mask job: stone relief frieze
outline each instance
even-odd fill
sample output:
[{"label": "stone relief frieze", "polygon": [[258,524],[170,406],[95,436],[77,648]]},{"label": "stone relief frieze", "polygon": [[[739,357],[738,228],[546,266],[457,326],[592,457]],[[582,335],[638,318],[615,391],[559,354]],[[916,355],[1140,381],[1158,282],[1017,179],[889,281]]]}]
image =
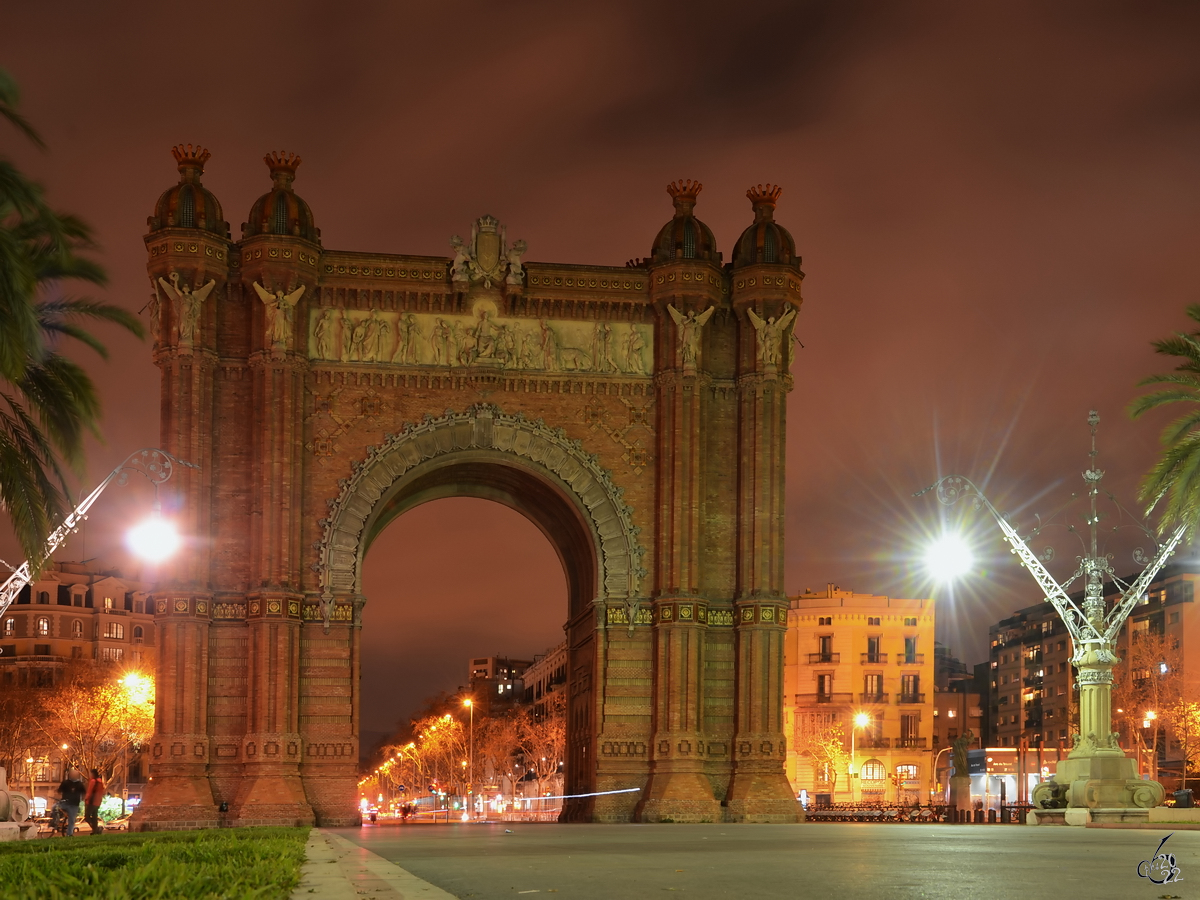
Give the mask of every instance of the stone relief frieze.
[{"label": "stone relief frieze", "polygon": [[476,367],[549,373],[587,373],[639,376],[653,375],[653,326],[645,324],[509,318],[499,316],[493,300],[477,300],[470,314],[444,314],[324,308],[311,310],[308,351],[311,359],[333,362],[409,366]]}]

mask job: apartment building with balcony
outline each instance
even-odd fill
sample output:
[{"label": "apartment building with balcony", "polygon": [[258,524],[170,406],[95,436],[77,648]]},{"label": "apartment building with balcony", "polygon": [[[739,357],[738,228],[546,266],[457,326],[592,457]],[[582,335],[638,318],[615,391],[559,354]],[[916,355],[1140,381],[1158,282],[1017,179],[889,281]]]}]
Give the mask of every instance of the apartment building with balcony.
[{"label": "apartment building with balcony", "polygon": [[[791,599],[785,643],[785,726],[789,741],[787,771],[794,788],[818,799],[927,802],[932,784],[931,756],[934,716],[934,602],[929,599],[902,599],[843,590],[831,584],[822,592],[807,591]],[[835,723],[842,728],[845,751],[855,750],[845,770],[832,773],[813,750]]]},{"label": "apartment building with balcony", "polygon": [[57,562],[47,567],[35,581],[25,587],[0,619],[0,687],[51,683],[57,671],[74,659],[110,662],[129,668],[154,668],[155,629],[150,596],[151,585],[121,577],[119,573],[83,563]]},{"label": "apartment building with balcony", "polygon": [[[1071,638],[1054,608],[1046,601],[1020,610],[990,627],[988,707],[992,746],[1038,748],[1060,754],[1072,749],[1078,721],[1078,692],[1071,660],[1073,649]],[[1164,567],[1132,611],[1118,639],[1117,654],[1123,661],[1114,670],[1114,681],[1183,678],[1200,673],[1200,613],[1195,602],[1195,583],[1200,577],[1195,565],[1179,564]],[[1130,711],[1132,717],[1114,708],[1114,726],[1121,730],[1123,747],[1132,755],[1142,746],[1158,748],[1157,772],[1179,768],[1178,752],[1164,732],[1141,734],[1138,725],[1149,710]],[[1133,666],[1131,648],[1151,636],[1162,636],[1172,662]],[[1118,594],[1107,584],[1110,605]],[[1075,602],[1081,602],[1081,594],[1074,594]]]}]

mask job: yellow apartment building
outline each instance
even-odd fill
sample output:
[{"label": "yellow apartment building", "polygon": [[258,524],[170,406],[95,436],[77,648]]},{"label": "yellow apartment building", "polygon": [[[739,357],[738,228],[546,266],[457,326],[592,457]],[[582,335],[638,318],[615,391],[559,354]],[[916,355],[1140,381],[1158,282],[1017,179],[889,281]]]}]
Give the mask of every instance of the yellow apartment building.
[{"label": "yellow apartment building", "polygon": [[[831,583],[826,590],[791,597],[785,646],[785,726],[788,737],[787,774],[795,790],[815,802],[928,802],[932,785],[931,751],[934,726],[934,602],[930,599],[901,599],[842,590]],[[829,753],[831,728],[839,725],[843,735],[841,755]]]}]

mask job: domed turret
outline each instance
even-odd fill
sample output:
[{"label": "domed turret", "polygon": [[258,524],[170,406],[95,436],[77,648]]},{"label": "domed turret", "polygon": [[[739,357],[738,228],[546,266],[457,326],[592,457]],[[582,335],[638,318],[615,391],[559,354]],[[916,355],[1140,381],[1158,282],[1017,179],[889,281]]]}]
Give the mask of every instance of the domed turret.
[{"label": "domed turret", "polygon": [[180,172],[180,182],[163,193],[157,202],[154,215],[147,219],[149,231],[154,232],[167,228],[194,228],[212,233],[227,239],[229,235],[228,223],[224,221],[221,206],[216,197],[200,184],[205,162],[211,157],[209,151],[202,147],[182,144],[171,148]]},{"label": "domed turret", "polygon": [[747,192],[755,213],[755,221],[741,235],[734,248],[732,262],[734,268],[757,264],[780,264],[796,267],[800,263],[796,255],[794,239],[787,230],[774,221],[773,214],[777,200],[783,191],[780,187],[768,184],[751,187]]},{"label": "domed turret", "polygon": [[681,179],[667,185],[667,192],[671,195],[676,212],[672,220],[665,224],[656,237],[651,251],[651,261],[657,263],[683,259],[695,259],[719,262],[714,236],[710,228],[693,215],[693,210],[697,196],[702,189],[701,182]]},{"label": "domed turret", "polygon": [[243,238],[263,234],[296,236],[319,244],[320,232],[316,227],[310,207],[294,191],[292,187],[296,170],[302,161],[299,156],[285,152],[276,153],[272,152],[263,158],[271,172],[273,183],[271,191],[259,198],[252,207],[248,220],[243,226]]}]

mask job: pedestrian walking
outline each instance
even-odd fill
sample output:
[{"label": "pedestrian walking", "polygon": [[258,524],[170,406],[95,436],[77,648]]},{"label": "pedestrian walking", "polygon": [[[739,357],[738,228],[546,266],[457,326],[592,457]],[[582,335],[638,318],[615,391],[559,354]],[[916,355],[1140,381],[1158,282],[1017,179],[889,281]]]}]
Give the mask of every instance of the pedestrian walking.
[{"label": "pedestrian walking", "polygon": [[70,769],[66,778],[58,787],[58,791],[67,814],[67,825],[65,833],[67,837],[74,835],[75,823],[79,814],[80,804],[84,797],[87,788],[78,769]]},{"label": "pedestrian walking", "polygon": [[84,798],[85,812],[84,818],[90,828],[93,835],[101,834],[104,830],[99,820],[99,811],[106,792],[106,786],[97,769],[93,768],[91,772],[91,778],[88,782]]}]

